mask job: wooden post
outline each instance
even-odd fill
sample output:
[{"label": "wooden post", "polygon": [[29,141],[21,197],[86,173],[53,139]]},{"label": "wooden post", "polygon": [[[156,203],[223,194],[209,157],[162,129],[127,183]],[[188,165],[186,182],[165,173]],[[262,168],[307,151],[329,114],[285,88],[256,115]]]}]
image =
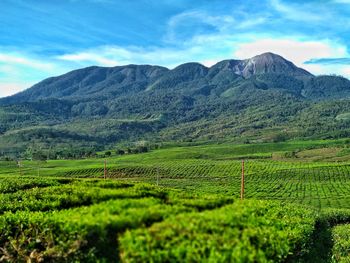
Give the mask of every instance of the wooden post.
[{"label": "wooden post", "polygon": [[157,186],[159,186],[159,167],[157,167]]},{"label": "wooden post", "polygon": [[19,159],[18,163],[19,169],[19,173],[21,177],[22,175],[22,170],[21,166],[21,162]]},{"label": "wooden post", "polygon": [[241,183],[241,200],[245,199],[244,198],[244,160],[242,160],[242,168]]},{"label": "wooden post", "polygon": [[107,175],[107,163],[105,158],[104,163],[104,179],[106,179]]}]

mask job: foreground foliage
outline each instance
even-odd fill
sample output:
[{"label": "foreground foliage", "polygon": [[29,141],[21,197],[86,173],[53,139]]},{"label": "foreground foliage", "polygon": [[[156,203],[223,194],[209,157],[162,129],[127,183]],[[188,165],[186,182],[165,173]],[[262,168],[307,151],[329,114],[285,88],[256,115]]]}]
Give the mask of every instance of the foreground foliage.
[{"label": "foreground foliage", "polygon": [[157,262],[280,262],[286,259],[291,253],[305,253],[307,241],[313,230],[315,220],[314,213],[308,210],[274,202],[252,201],[243,201],[216,210],[200,213],[184,214],[169,218],[163,222],[155,224],[148,228],[129,231],[121,239],[122,261],[131,262],[144,262],[148,261]]},{"label": "foreground foliage", "polygon": [[333,260],[336,262],[340,262],[344,263],[349,262],[350,258],[350,224],[344,224],[346,225],[341,225],[337,226],[333,229],[332,234],[334,242],[333,251]]}]

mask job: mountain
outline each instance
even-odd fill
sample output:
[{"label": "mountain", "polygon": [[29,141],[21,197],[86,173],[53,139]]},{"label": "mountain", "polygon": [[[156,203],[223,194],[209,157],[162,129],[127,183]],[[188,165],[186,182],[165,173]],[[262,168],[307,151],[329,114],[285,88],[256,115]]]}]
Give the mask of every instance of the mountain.
[{"label": "mountain", "polygon": [[116,96],[138,91],[162,75],[169,70],[163,67],[143,65],[129,65],[127,66],[115,67],[111,68],[105,67],[97,67],[95,66],[73,71],[58,77],[54,77],[43,80],[29,89],[10,97],[0,100],[0,103],[15,103],[29,101],[36,101],[49,98],[55,98],[60,99],[67,98],[71,99],[97,97],[102,93],[111,93]]},{"label": "mountain", "polygon": [[132,65],[113,67],[96,67],[96,66],[75,70],[61,76],[49,78],[40,82],[29,89],[10,97],[4,99],[0,99],[0,104],[14,104],[19,102],[36,101],[50,98],[76,100],[76,99],[100,97],[102,95],[116,97],[147,90],[158,89],[172,89],[185,84],[191,84],[191,86],[200,86],[213,83],[215,85],[220,84],[224,78],[230,84],[235,78],[246,79],[256,75],[271,74],[282,74],[299,78],[312,76],[309,72],[297,67],[292,63],[279,56],[272,53],[266,53],[244,60],[226,60],[218,63],[212,67],[208,68],[198,63],[187,63],[179,66],[171,70],[160,66],[140,65]]},{"label": "mountain", "polygon": [[265,53],[245,60],[226,60],[218,63],[215,67],[219,67],[222,69],[226,69],[231,71],[245,78],[248,78],[252,76],[257,75],[269,73],[278,74],[285,74],[290,76],[299,77],[308,77],[312,76],[312,74],[303,69],[297,67],[291,62],[278,55],[271,53]]},{"label": "mountain", "polygon": [[244,60],[224,60],[209,68],[194,62],[182,64],[171,70],[160,66],[142,65],[131,65],[112,67],[91,67],[75,70],[60,76],[49,78],[22,92],[9,97],[0,99],[0,153],[17,152],[35,148],[96,148],[111,147],[116,144],[145,140],[152,142],[166,141],[211,140],[231,139],[236,140],[264,140],[268,141],[300,137],[340,137],[349,135],[350,124],[345,115],[350,112],[350,80],[339,76],[315,76],[280,56],[272,53],[266,53]]}]

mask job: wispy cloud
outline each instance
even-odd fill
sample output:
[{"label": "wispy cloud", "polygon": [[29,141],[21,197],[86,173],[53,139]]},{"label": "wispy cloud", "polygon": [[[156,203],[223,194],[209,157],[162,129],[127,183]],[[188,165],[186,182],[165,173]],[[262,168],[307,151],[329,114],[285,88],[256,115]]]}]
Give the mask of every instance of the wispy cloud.
[{"label": "wispy cloud", "polygon": [[33,68],[42,70],[51,71],[53,70],[55,66],[51,63],[48,63],[44,62],[34,59],[27,58],[17,54],[14,54],[0,53],[0,64],[5,63],[8,65],[10,64],[14,64],[23,66],[27,66]]},{"label": "wispy cloud", "polygon": [[168,22],[169,27],[172,28],[176,27],[184,23],[196,23],[196,21],[203,24],[208,24],[213,26],[219,30],[221,31],[222,30],[226,27],[233,24],[236,20],[231,16],[227,15],[223,15],[219,16],[211,15],[208,12],[200,10],[194,10],[192,11],[188,11],[180,13],[170,18]]},{"label": "wispy cloud", "polygon": [[267,16],[260,16],[262,17],[258,17],[247,19],[246,19],[242,21],[236,25],[236,28],[243,29],[247,29],[255,26],[260,25],[266,22],[267,22],[268,18]]},{"label": "wispy cloud", "polygon": [[81,66],[95,65],[102,66],[114,66],[130,64],[149,64],[160,65],[172,68],[189,60],[194,57],[198,57],[203,50],[196,48],[189,48],[183,49],[151,47],[148,48],[132,46],[128,47],[110,46],[103,46],[85,50],[76,53],[64,54],[55,58],[62,61],[67,61],[75,64]]},{"label": "wispy cloud", "polygon": [[330,57],[328,58],[311,59],[305,62],[305,66],[320,74],[328,74],[332,73],[344,76],[348,78],[350,78],[350,57],[342,57],[334,58]]},{"label": "wispy cloud", "polygon": [[109,58],[104,54],[100,54],[94,53],[93,51],[91,52],[83,52],[79,53],[67,54],[59,56],[57,56],[57,59],[62,60],[69,61],[81,64],[91,63],[95,65],[108,66],[113,66],[118,65],[118,61]]},{"label": "wispy cloud", "polygon": [[178,41],[176,42],[189,41],[202,35],[209,36],[207,35],[228,34],[232,34],[236,29],[244,30],[265,23],[268,19],[268,15],[264,14],[255,14],[253,18],[251,14],[241,11],[236,13],[229,10],[224,14],[217,14],[219,15],[211,14],[205,10],[194,10],[190,11],[186,11],[175,15],[170,18],[167,23],[168,27],[165,39],[166,42],[171,42]]},{"label": "wispy cloud", "polygon": [[327,64],[329,65],[333,64],[348,65],[350,64],[350,58],[348,57],[343,57],[339,58],[326,58],[312,59],[305,62],[305,64]]},{"label": "wispy cloud", "polygon": [[0,97],[5,96],[11,95],[22,90],[31,86],[44,78],[63,73],[70,69],[70,67],[59,63],[56,61],[50,60],[50,58],[34,58],[26,54],[21,53],[17,52],[16,53],[7,51],[8,52],[0,52]]},{"label": "wispy cloud", "polygon": [[[279,12],[286,18],[290,20],[304,21],[313,22],[318,22],[323,20],[324,18],[324,13],[322,13],[314,12],[315,8],[318,8],[314,5],[309,5],[309,9],[306,5],[294,4],[289,3],[287,4],[279,0],[270,0],[270,2],[273,8]],[[314,10],[312,11],[307,11],[305,10]]]},{"label": "wispy cloud", "polygon": [[173,16],[168,20],[167,27],[167,32],[164,39],[167,42],[181,41],[185,39],[189,39],[198,34],[223,32],[226,28],[235,23],[235,19],[231,16],[224,15],[220,16],[210,15],[206,11],[198,10],[194,10],[192,11],[187,11],[177,14]]}]

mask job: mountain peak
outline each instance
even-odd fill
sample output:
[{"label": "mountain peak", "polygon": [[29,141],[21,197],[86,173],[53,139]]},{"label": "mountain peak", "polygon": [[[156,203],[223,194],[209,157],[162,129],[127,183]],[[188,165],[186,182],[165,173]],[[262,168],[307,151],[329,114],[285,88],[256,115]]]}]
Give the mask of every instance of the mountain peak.
[{"label": "mountain peak", "polygon": [[247,78],[253,75],[256,75],[270,73],[285,74],[290,75],[296,77],[308,77],[312,76],[312,74],[303,69],[298,67],[291,62],[287,60],[281,56],[270,52],[264,53],[245,60],[241,61],[241,66],[242,70],[239,74]]},{"label": "mountain peak", "polygon": [[241,76],[245,78],[249,78],[254,75],[267,74],[283,74],[291,76],[301,78],[314,76],[312,74],[305,70],[296,66],[292,62],[287,60],[281,56],[271,52],[267,52],[248,59],[240,60],[226,60],[219,62],[211,68],[211,71],[229,70],[235,74]]},{"label": "mountain peak", "polygon": [[289,60],[287,60],[281,56],[277,54],[270,52],[266,52],[255,56],[249,59],[259,60],[263,60],[267,61],[266,60],[276,61],[280,60],[287,61]]}]

